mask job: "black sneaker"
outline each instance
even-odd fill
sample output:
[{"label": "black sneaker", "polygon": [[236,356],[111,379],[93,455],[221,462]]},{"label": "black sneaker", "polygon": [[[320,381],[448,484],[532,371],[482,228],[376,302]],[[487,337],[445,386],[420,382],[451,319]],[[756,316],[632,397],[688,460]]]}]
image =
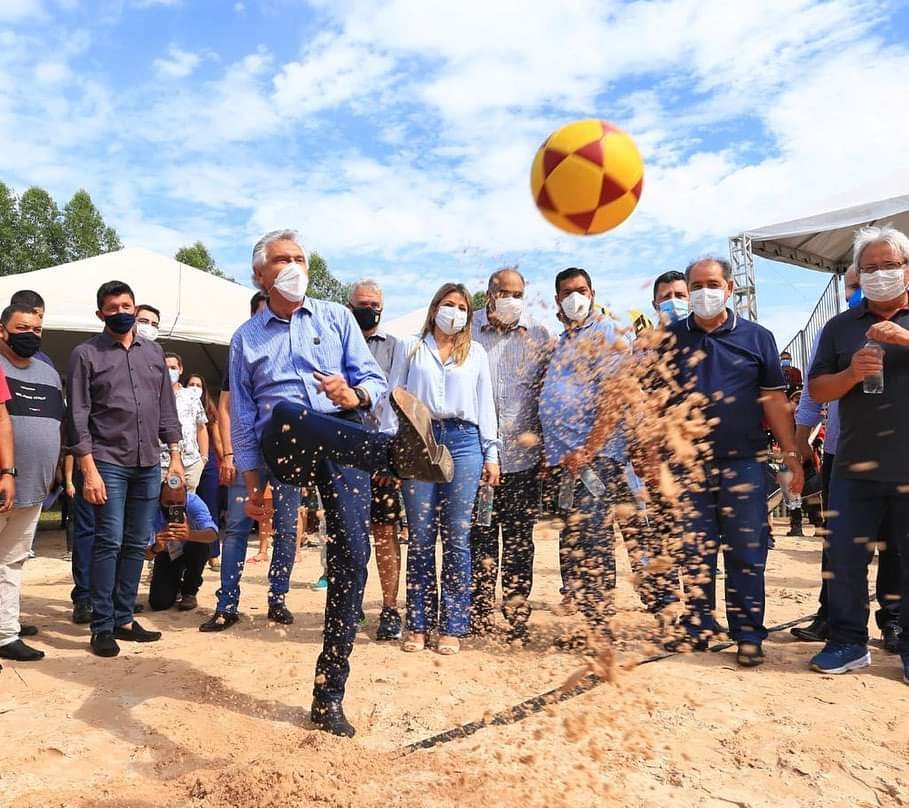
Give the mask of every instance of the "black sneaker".
[{"label": "black sneaker", "polygon": [[507,641],[510,643],[525,643],[527,639],[528,633],[527,623],[523,622],[515,622],[510,628],[507,634]]},{"label": "black sneaker", "polygon": [[402,621],[399,613],[397,609],[392,607],[383,607],[380,614],[376,635],[376,641],[388,641],[401,639],[402,634]]},{"label": "black sneaker", "polygon": [[97,656],[104,657],[115,657],[119,654],[120,650],[119,646],[115,640],[113,632],[107,631],[96,634],[92,634],[90,644],[92,652]]},{"label": "black sneaker", "polygon": [[891,653],[899,653],[900,639],[902,632],[902,628],[900,624],[896,623],[886,623],[882,629],[882,644],[884,649]]},{"label": "black sneaker", "polygon": [[267,618],[270,620],[284,625],[291,625],[294,621],[294,617],[284,603],[269,606]]},{"label": "black sneaker", "polygon": [[199,631],[205,633],[222,632],[234,625],[239,621],[239,615],[232,613],[227,613],[215,612],[211,618],[199,626]]},{"label": "black sneaker", "polygon": [[756,667],[762,664],[766,660],[760,643],[748,642],[742,642],[738,644],[736,656],[737,663],[743,667]]},{"label": "black sneaker", "polygon": [[36,661],[41,659],[45,656],[44,652],[30,647],[21,640],[18,639],[13,642],[0,647],[0,658],[21,662],[30,661]]},{"label": "black sneaker", "polygon": [[314,700],[311,707],[311,720],[319,729],[340,737],[351,737],[355,736],[355,730],[346,717],[340,702],[328,702],[324,703]]},{"label": "black sneaker", "polygon": [[80,601],[73,604],[72,623],[79,624],[89,624],[92,619],[92,609],[90,601]]},{"label": "black sneaker", "polygon": [[134,620],[130,627],[117,627],[114,632],[114,637],[119,640],[136,642],[141,643],[154,642],[161,639],[162,633],[158,631],[149,631],[143,628],[138,622]]}]

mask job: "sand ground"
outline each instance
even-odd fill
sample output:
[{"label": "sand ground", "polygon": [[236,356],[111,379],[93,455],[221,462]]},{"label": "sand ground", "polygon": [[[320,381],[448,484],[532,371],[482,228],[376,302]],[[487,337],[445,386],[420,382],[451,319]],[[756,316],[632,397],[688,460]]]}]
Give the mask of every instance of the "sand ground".
[{"label": "sand ground", "polygon": [[[312,731],[307,719],[314,663],[319,649],[324,596],[307,585],[318,576],[318,551],[301,551],[288,601],[298,620],[287,629],[267,623],[265,565],[248,566],[243,582],[244,621],[222,635],[202,635],[196,628],[210,614],[217,576],[207,571],[198,613],[160,613],[143,616],[143,624],[165,632],[159,644],[125,645],[119,658],[103,661],[88,654],[88,629],[69,622],[69,573],[60,534],[41,533],[38,558],[27,565],[22,618],[41,627],[35,645],[48,652],[42,663],[6,664],[0,676],[0,804],[14,806],[167,806],[273,808],[280,806],[492,806],[909,806],[909,688],[902,683],[898,659],[875,647],[871,669],[856,675],[829,677],[808,672],[807,659],[817,647],[796,642],[785,631],[771,635],[763,668],[739,670],[731,652],[677,656],[635,668],[632,663],[649,650],[645,641],[625,641],[616,680],[508,727],[488,726],[470,737],[404,756],[403,746],[459,724],[477,720],[565,682],[584,663],[579,656],[552,651],[550,641],[576,618],[555,617],[547,608],[558,600],[557,544],[552,523],[538,527],[533,636],[527,647],[516,650],[497,638],[468,642],[460,655],[403,654],[396,645],[371,640],[379,603],[378,579],[372,567],[365,608],[373,626],[357,638],[345,707],[359,734],[350,742]],[[770,626],[814,611],[820,540],[778,538],[767,571]],[[652,624],[624,579],[621,586],[622,621],[629,637],[645,635]]]}]

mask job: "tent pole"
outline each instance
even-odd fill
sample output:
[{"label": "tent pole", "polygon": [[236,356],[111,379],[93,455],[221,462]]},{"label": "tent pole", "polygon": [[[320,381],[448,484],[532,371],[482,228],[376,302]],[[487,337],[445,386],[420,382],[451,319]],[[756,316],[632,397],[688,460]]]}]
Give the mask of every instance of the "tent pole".
[{"label": "tent pole", "polygon": [[733,272],[734,287],[733,292],[734,308],[738,315],[757,322],[756,288],[751,240],[747,233],[743,233],[729,239],[729,251]]}]

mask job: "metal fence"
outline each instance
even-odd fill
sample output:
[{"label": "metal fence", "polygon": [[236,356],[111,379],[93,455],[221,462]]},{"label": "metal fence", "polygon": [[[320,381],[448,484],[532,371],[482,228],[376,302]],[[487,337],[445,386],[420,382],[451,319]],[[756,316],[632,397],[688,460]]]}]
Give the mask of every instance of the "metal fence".
[{"label": "metal fence", "polygon": [[834,275],[820,297],[806,324],[783,349],[791,354],[794,366],[802,370],[803,376],[807,379],[809,368],[809,359],[816,335],[821,331],[828,320],[843,310],[844,303],[840,288],[841,279],[839,275]]}]

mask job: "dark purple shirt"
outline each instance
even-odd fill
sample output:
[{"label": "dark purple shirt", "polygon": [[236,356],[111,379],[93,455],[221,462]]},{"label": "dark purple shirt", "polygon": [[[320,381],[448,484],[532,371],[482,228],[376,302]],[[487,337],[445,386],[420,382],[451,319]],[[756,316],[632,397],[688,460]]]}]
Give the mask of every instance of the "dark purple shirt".
[{"label": "dark purple shirt", "polygon": [[108,335],[106,331],[79,344],[70,355],[68,375],[68,448],[76,458],[92,454],[94,459],[126,467],[158,466],[160,462],[159,442],[178,443],[182,437],[174,396],[161,346],[136,335],[128,350]]}]

